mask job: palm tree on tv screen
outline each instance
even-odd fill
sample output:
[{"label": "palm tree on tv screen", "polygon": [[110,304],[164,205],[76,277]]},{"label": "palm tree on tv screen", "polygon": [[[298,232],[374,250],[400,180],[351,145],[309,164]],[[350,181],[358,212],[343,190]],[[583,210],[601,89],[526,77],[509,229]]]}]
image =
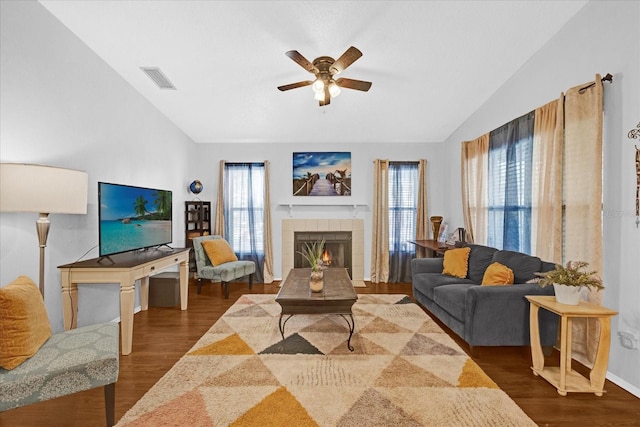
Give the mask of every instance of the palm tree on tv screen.
[{"label": "palm tree on tv screen", "polygon": [[153,193],[154,201],[154,205],[156,208],[158,213],[160,213],[160,219],[165,219],[165,220],[170,218],[171,206],[171,193],[167,191],[158,190]]},{"label": "palm tree on tv screen", "polygon": [[134,210],[137,216],[142,217],[147,212],[146,205],[148,202],[142,197],[144,196],[139,196],[135,199],[134,204]]}]

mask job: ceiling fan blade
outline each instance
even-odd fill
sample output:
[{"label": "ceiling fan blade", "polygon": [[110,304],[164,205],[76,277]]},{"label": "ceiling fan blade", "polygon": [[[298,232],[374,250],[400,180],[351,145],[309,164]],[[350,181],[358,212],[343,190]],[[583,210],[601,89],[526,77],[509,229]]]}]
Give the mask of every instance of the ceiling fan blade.
[{"label": "ceiling fan blade", "polygon": [[280,91],[286,91],[288,90],[297,88],[311,85],[314,82],[310,81],[302,81],[300,82],[294,83],[281,86],[277,86]]},{"label": "ceiling fan blade", "polygon": [[336,83],[339,87],[363,91],[368,91],[372,85],[372,82],[351,79],[345,78],[340,78],[336,80]]},{"label": "ceiling fan blade", "polygon": [[332,64],[331,69],[335,74],[339,73],[343,71],[359,58],[362,56],[362,52],[353,46],[351,46]]},{"label": "ceiling fan blade", "polygon": [[295,62],[297,63],[306,70],[311,73],[317,73],[318,69],[309,61],[301,54],[295,50],[291,50],[284,53]]}]

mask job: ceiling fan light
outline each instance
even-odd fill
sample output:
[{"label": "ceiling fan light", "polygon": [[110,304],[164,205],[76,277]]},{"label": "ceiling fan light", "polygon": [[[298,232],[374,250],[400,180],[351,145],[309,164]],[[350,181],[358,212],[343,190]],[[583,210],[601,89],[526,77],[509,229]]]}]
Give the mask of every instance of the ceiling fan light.
[{"label": "ceiling fan light", "polygon": [[324,83],[321,79],[317,79],[313,82],[312,86],[312,90],[317,94],[320,93],[321,95],[324,91]]},{"label": "ceiling fan light", "polygon": [[314,99],[319,101],[324,100],[324,92],[315,92],[314,95]]},{"label": "ceiling fan light", "polygon": [[337,97],[341,92],[341,91],[339,87],[335,82],[331,82],[333,83],[330,83],[328,88],[330,93],[331,97]]}]

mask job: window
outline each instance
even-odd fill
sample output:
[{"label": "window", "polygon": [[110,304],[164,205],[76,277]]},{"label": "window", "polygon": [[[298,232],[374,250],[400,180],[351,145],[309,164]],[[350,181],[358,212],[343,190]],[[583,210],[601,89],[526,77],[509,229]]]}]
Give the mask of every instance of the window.
[{"label": "window", "polygon": [[225,211],[225,234],[231,246],[241,259],[251,259],[257,262],[253,257],[264,258],[264,184],[265,168],[263,163],[225,163],[224,189]]},{"label": "window", "polygon": [[531,254],[531,246],[532,165],[534,112],[531,112],[506,124],[490,133],[489,140],[488,175],[488,245],[501,249],[516,251]]},{"label": "window", "polygon": [[415,245],[408,243],[409,240],[415,240],[418,191],[418,162],[389,162],[388,190],[389,220],[389,256],[390,260],[389,277],[389,282],[394,283],[411,281],[410,261],[415,255]]}]

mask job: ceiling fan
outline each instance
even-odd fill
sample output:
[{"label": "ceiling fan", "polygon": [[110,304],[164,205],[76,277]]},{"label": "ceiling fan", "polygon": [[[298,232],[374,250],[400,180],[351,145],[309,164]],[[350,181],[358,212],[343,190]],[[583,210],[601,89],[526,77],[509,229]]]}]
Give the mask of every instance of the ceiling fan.
[{"label": "ceiling fan", "polygon": [[296,50],[286,51],[286,55],[303,68],[316,76],[314,81],[308,80],[277,87],[281,91],[285,91],[297,88],[311,85],[314,92],[315,99],[319,101],[319,106],[329,105],[331,97],[339,96],[340,88],[346,88],[367,92],[373,84],[366,81],[343,78],[334,79],[334,75],[339,74],[350,66],[354,62],[362,56],[362,52],[351,45],[337,60],[327,56],[322,56],[317,58],[310,62]]}]

